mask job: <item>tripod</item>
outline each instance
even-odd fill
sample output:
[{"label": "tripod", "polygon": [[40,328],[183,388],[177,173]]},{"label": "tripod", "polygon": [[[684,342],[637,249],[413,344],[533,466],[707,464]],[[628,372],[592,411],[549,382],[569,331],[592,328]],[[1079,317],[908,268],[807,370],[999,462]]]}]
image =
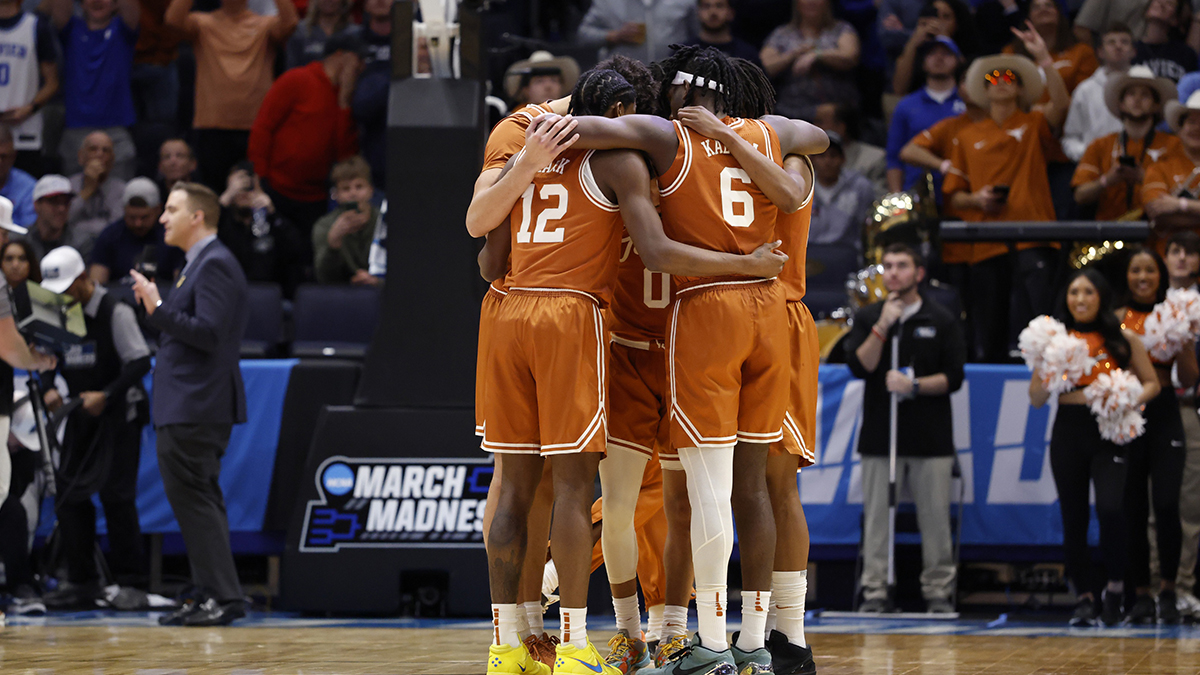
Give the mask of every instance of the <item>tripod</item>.
[{"label": "tripod", "polygon": [[[62,451],[58,444],[57,429],[71,413],[83,403],[81,398],[68,399],[53,415],[46,411],[42,385],[36,374],[31,372],[27,381],[28,399],[32,410],[42,461],[43,490],[39,502],[39,517],[46,496],[58,496],[58,475],[55,469],[53,457],[54,450]],[[56,571],[61,566],[63,554],[59,533],[57,518],[54,526],[46,541],[43,557],[43,571],[48,573]],[[97,540],[94,544],[94,558],[101,586],[111,585],[113,576]],[[55,516],[59,512],[60,501],[56,499],[54,503]],[[64,493],[69,493],[75,479],[65,486]]]}]

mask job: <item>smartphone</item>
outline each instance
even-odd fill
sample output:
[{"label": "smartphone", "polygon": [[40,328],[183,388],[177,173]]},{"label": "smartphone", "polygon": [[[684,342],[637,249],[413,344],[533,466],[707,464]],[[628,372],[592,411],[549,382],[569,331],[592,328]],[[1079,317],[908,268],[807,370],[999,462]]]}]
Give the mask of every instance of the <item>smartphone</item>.
[{"label": "smartphone", "polygon": [[997,185],[992,187],[992,192],[1002,203],[1006,202],[1010,191],[1010,186],[1004,185]]},{"label": "smartphone", "polygon": [[1136,161],[1134,157],[1129,155],[1123,155],[1118,158],[1120,165],[1131,168],[1136,166]]}]

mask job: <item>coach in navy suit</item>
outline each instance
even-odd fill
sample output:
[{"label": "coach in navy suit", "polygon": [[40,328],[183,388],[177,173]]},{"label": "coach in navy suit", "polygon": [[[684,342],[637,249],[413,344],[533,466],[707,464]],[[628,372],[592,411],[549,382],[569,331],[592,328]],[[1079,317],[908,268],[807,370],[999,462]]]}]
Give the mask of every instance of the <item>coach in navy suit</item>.
[{"label": "coach in navy suit", "polygon": [[162,300],[155,284],[133,270],[135,295],[145,310],[148,323],[161,331],[153,379],[152,414],[157,433],[157,454],[165,491],[180,526],[187,550],[194,584],[204,591],[202,597],[161,620],[163,624],[198,626],[225,625],[244,615],[241,590],[231,550],[226,510],[219,482],[220,460],[227,446],[233,425],[246,422],[245,392],[239,366],[240,343],[248,318],[246,278],[235,256],[216,238],[220,207],[216,193],[200,184],[180,183],[171,189],[161,220],[165,226],[165,242],[186,251],[186,263],[168,299]]}]

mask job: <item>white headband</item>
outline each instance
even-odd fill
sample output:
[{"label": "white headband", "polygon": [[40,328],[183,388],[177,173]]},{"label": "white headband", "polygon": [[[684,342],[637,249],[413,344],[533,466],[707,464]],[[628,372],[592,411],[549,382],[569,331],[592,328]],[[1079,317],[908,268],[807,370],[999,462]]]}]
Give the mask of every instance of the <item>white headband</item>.
[{"label": "white headband", "polygon": [[719,92],[724,93],[724,87],[713,80],[695,76],[689,73],[678,70],[671,85],[680,85],[686,83],[692,84],[697,87],[703,87],[707,86],[708,88]]}]

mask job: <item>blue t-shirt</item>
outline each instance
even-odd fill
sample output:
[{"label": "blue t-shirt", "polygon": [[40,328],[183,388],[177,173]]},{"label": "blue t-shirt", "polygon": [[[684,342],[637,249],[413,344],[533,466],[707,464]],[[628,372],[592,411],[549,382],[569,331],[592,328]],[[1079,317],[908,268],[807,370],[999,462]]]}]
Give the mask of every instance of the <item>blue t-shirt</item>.
[{"label": "blue t-shirt", "polygon": [[0,189],[0,195],[9,199],[13,205],[13,211],[12,218],[15,224],[27,227],[32,226],[37,218],[33,203],[33,193],[36,180],[32,175],[14,167],[10,172],[8,180]]},{"label": "blue t-shirt", "polygon": [[59,32],[64,51],[63,68],[63,96],[66,109],[65,122],[67,128],[129,126],[136,122],[131,91],[131,73],[138,30],[129,28],[119,16],[114,16],[108,25],[100,30],[89,30],[85,20],[74,15]]},{"label": "blue t-shirt", "polygon": [[[887,143],[887,169],[904,168],[904,189],[910,189],[925,171],[921,168],[905,164],[900,161],[899,154],[903,147],[917,135],[943,119],[965,112],[966,106],[956,91],[942,103],[936,101],[923,88],[906,96],[899,101],[893,113]],[[937,176],[937,193],[940,197],[940,176]]]},{"label": "blue t-shirt", "polygon": [[165,227],[159,222],[144,236],[140,238],[128,229],[123,218],[108,225],[97,238],[90,256],[89,264],[101,264],[108,268],[110,275],[110,281],[116,281],[129,275],[129,271],[140,259],[145,257],[148,247],[153,247],[154,260],[157,264],[157,279],[172,279],[175,271],[183,267],[185,255],[181,249],[165,244],[164,239]]}]

